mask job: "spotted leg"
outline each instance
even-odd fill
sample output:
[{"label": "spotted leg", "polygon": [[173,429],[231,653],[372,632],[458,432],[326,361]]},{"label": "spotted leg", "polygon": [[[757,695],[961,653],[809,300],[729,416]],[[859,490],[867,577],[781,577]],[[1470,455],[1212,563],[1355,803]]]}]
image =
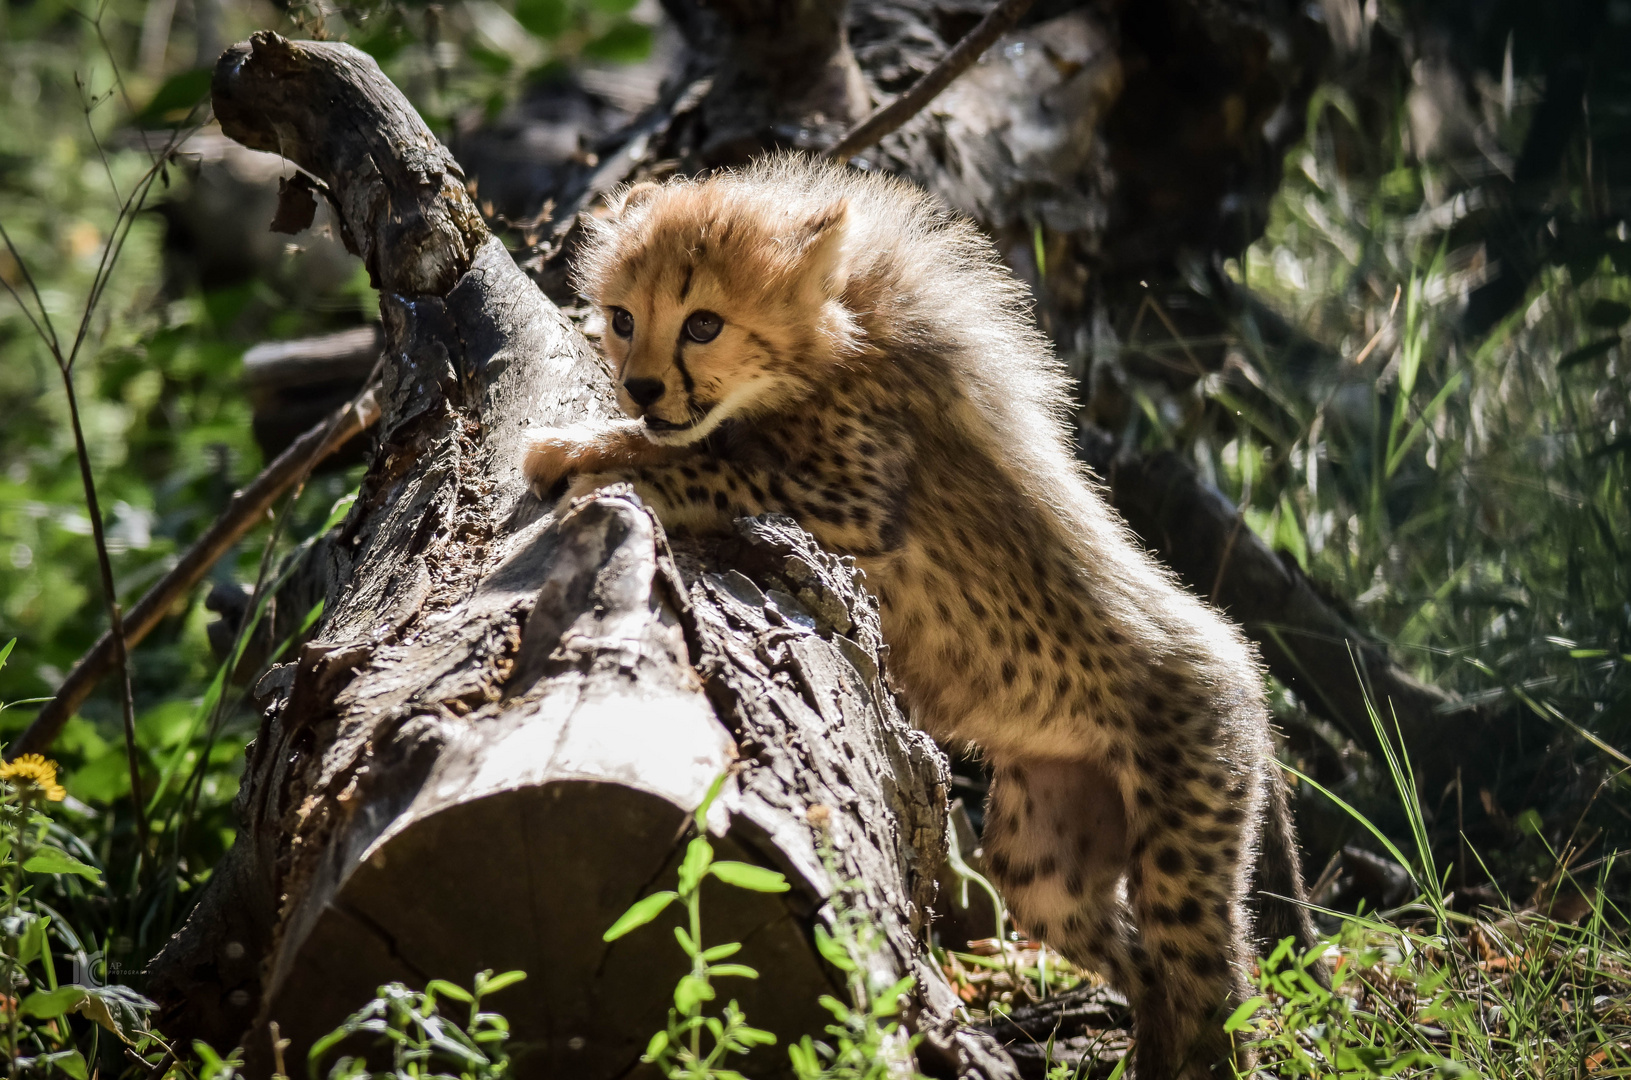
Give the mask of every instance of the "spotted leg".
[{"label": "spotted leg", "polygon": [[1063,759],[996,760],[987,807],[983,846],[987,865],[1017,924],[1079,965],[1098,972],[1134,1003],[1143,994],[1143,957],[1120,885],[1128,860],[1128,826],[1122,796],[1113,777],[1091,761]]},{"label": "spotted leg", "polygon": [[[1223,1031],[1223,1021],[1248,994],[1246,975],[1252,957],[1250,919],[1245,903],[1248,873],[1246,856],[1254,850],[1261,795],[1254,771],[1241,773],[1236,763],[1251,761],[1251,755],[1221,751],[1199,739],[1170,745],[1165,752],[1171,766],[1143,782],[1161,785],[1161,798],[1152,806],[1133,801],[1131,859],[1128,877],[1129,900],[1146,958],[1146,986],[1135,1006],[1134,1075],[1141,1080],[1188,1080],[1229,1075],[1230,1064],[1248,1074],[1255,1062],[1250,1044]],[[1178,727],[1194,733],[1209,726],[1203,720]]]},{"label": "spotted leg", "polygon": [[606,434],[597,431],[553,430],[537,435],[523,462],[523,472],[535,493],[549,494],[566,482],[559,504],[563,508],[576,498],[613,483],[628,483],[666,526],[700,532],[722,531],[735,518],[775,513],[791,515],[827,549],[846,554],[877,554],[899,545],[900,500],[895,479],[877,474],[872,484],[849,483],[840,494],[826,470],[815,468],[775,471],[716,456],[703,447],[660,447],[643,440],[634,424]]}]

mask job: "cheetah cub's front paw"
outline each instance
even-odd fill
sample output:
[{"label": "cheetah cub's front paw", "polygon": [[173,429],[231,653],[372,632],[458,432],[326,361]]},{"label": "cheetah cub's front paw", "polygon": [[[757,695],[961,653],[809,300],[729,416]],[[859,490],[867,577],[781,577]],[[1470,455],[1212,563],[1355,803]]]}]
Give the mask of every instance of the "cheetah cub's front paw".
[{"label": "cheetah cub's front paw", "polygon": [[567,488],[569,479],[579,472],[594,436],[588,429],[552,428],[534,432],[523,456],[522,473],[532,492],[546,502],[559,501]]}]

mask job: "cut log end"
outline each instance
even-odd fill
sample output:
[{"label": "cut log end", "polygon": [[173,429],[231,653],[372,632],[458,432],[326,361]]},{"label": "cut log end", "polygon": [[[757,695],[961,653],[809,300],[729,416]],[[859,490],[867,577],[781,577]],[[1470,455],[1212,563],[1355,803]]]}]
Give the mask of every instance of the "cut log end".
[{"label": "cut log end", "polygon": [[[688,820],[719,772],[735,774],[709,821],[719,855],[781,870],[794,886],[781,896],[710,886],[704,895],[708,943],[745,942],[741,958],[767,978],[729,988],[753,1022],[790,1039],[823,1028],[820,994],[843,993],[840,976],[818,957],[810,928],[842,907],[863,912],[877,927],[880,966],[934,980],[920,949],[943,846],[947,781],[939,751],[905,724],[879,674],[877,607],[851,564],[820,551],[790,520],[745,520],[734,537],[685,540],[671,556],[659,526],[632,496],[612,490],[525,530],[470,603],[473,611],[506,611],[515,645],[502,697],[461,717],[425,716],[378,727],[373,769],[332,770],[329,789],[307,794],[336,818],[321,852],[282,880],[286,900],[266,955],[263,987],[218,987],[228,1007],[202,1011],[193,981],[229,970],[243,953],[243,932],[219,933],[220,912],[205,904],[151,973],[175,1035],[255,1019],[246,1042],[250,1072],[270,1072],[271,1021],[299,1055],[389,980],[465,979],[482,968],[528,970],[527,990],[500,1002],[526,1052],[517,1062],[522,1076],[625,1076],[665,1017],[685,963],[664,920],[608,946],[600,936],[636,898],[671,885],[688,838]],[[327,684],[355,664],[378,669],[377,653],[308,647],[314,672],[284,681],[270,712],[291,719],[322,714],[309,698],[350,695]],[[973,1034],[941,1031],[942,1056],[1001,1062],[1002,1054]],[[949,1014],[944,987],[929,987],[921,1022],[932,1027]],[[744,1066],[754,1076],[784,1072],[782,1051],[764,1049]],[[443,651],[446,641],[433,639],[392,658],[397,675],[417,670],[416,651]]]}]

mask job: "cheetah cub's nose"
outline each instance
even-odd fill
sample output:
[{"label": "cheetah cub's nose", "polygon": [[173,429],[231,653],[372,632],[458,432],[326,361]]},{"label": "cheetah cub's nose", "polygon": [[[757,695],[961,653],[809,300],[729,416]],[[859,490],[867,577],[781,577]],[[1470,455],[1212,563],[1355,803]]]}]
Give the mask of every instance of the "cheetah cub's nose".
[{"label": "cheetah cub's nose", "polygon": [[624,381],[624,388],[632,400],[639,406],[643,408],[650,406],[662,396],[665,390],[664,384],[661,380],[652,378],[631,378]]}]

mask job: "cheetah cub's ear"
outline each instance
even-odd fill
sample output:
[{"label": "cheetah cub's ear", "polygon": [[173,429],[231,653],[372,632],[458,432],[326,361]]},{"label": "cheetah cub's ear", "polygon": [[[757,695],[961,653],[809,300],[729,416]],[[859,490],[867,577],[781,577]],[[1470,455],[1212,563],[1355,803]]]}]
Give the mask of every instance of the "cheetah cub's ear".
[{"label": "cheetah cub's ear", "polygon": [[660,191],[660,185],[651,181],[642,181],[631,186],[614,199],[611,205],[611,217],[615,219],[632,210],[637,209]]},{"label": "cheetah cub's ear", "polygon": [[845,265],[845,245],[848,210],[847,200],[840,200],[806,220],[795,231],[790,240],[797,253],[800,268],[801,290],[808,290],[806,299],[817,304],[841,297],[847,283],[847,269]]}]

